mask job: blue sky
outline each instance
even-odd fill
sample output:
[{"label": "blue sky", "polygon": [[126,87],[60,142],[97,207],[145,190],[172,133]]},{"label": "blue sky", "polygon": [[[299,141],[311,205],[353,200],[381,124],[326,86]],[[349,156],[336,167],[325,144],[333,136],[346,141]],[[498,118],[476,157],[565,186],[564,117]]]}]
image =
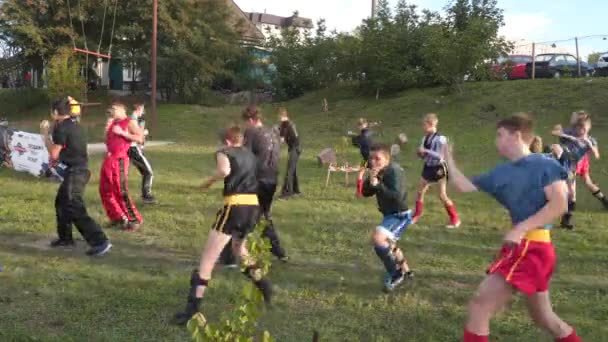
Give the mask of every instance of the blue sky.
[{"label": "blue sky", "polygon": [[[501,32],[510,39],[516,40],[523,39],[530,41],[543,41],[567,39],[577,36],[608,34],[608,27],[603,26],[603,20],[608,13],[608,3],[598,0],[497,0],[500,7],[504,10],[506,25]],[[314,19],[325,18],[329,28],[336,28],[342,31],[349,31],[358,25],[371,12],[371,0],[236,0],[237,4],[245,11],[267,12],[274,14],[288,16],[295,10],[299,11],[301,16],[309,17]],[[608,40],[604,41],[600,38],[580,40],[580,52],[583,57],[594,51],[608,51]],[[420,7],[440,11],[446,6],[449,0],[411,0],[410,3],[416,4]],[[574,41],[556,44],[575,53]],[[391,4],[396,4],[398,0],[390,0]]]}]

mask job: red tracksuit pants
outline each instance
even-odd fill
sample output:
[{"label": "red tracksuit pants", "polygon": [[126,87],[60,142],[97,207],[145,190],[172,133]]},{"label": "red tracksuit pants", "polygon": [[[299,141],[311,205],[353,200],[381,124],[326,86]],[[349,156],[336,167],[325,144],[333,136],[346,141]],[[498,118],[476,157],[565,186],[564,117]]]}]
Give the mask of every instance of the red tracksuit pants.
[{"label": "red tracksuit pants", "polygon": [[129,158],[126,156],[121,158],[108,156],[104,161],[101,169],[100,184],[99,190],[102,203],[106,211],[107,215],[112,222],[128,220],[130,222],[142,223],[143,220],[130,197],[128,191],[128,180]]}]

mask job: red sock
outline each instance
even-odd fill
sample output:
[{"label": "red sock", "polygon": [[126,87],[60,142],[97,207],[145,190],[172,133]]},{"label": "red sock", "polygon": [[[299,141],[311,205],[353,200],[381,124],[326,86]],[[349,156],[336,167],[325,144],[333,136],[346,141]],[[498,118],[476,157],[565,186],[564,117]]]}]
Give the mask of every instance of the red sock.
[{"label": "red sock", "polygon": [[414,216],[415,217],[417,218],[421,216],[423,209],[423,202],[419,200],[416,201],[416,206]]},{"label": "red sock", "polygon": [[459,220],[458,214],[456,210],[456,208],[454,204],[448,206],[446,205],[445,207],[450,219],[451,224],[455,224],[460,221]]},{"label": "red sock", "polygon": [[363,183],[364,183],[362,178],[358,178],[357,183],[357,196],[361,197],[363,192]]},{"label": "red sock", "polygon": [[558,342],[582,342],[582,339],[578,336],[577,335],[575,330],[573,329],[572,333],[568,336],[563,338],[556,338],[555,341]]},{"label": "red sock", "polygon": [[464,333],[463,342],[488,342],[488,336],[483,336],[474,334],[470,332],[465,328]]}]

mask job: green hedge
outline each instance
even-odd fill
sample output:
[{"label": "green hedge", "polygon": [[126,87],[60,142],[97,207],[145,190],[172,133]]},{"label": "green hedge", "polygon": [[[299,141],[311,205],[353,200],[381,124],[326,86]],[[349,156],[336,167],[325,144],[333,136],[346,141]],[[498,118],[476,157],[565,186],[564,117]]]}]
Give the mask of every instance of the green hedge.
[{"label": "green hedge", "polygon": [[20,89],[0,89],[0,117],[14,117],[19,115],[20,113],[31,110],[37,107],[48,104],[49,100],[46,90],[42,89],[26,88],[22,88]]}]

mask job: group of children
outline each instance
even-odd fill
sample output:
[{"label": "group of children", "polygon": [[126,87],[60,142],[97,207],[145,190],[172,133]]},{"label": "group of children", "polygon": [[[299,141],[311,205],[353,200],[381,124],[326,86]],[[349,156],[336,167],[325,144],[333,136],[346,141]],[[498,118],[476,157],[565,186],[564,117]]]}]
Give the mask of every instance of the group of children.
[{"label": "group of children", "polygon": [[[359,196],[375,197],[383,219],[371,235],[374,251],[386,269],[384,288],[389,291],[414,276],[403,253],[396,243],[410,226],[421,219],[424,196],[430,184],[438,183],[440,196],[450,219],[448,228],[458,228],[461,223],[453,203],[447,195],[447,181],[461,192],[483,191],[493,197],[508,210],[513,228],[505,235],[500,253],[491,265],[474,298],[470,301],[464,335],[464,342],[488,341],[490,319],[509,302],[515,292],[526,293],[530,314],[535,323],[550,333],[560,342],[581,341],[574,330],[552,311],[548,288],[555,264],[555,253],[551,240],[551,225],[556,218],[562,217],[562,227],[571,228],[571,216],[575,206],[574,173],[578,172],[595,196],[606,206],[608,201],[589,177],[588,166],[579,165],[590,152],[599,157],[596,143],[589,135],[591,120],[587,113],[578,112],[572,128],[564,130],[556,126],[553,133],[561,138],[560,142],[549,147],[550,154],[542,154],[542,144],[533,134],[532,122],[526,115],[517,115],[500,121],[497,126],[496,145],[499,153],[509,161],[487,173],[469,179],[457,168],[447,138],[437,131],[438,119],[436,114],[427,114],[422,121],[425,136],[417,151],[424,164],[414,213],[408,208],[404,169],[392,159],[390,146],[374,144],[366,120],[359,120],[360,135],[359,144],[364,162],[357,189]],[[267,221],[264,234],[271,242],[273,255],[286,262],[287,256],[280,243],[271,215],[271,207],[277,184],[280,143],[272,130],[264,127],[259,109],[253,105],[243,111],[242,118],[247,128],[243,133],[238,126],[230,127],[221,133],[222,146],[216,154],[216,166],[202,188],[209,189],[214,182],[223,181],[223,202],[201,255],[199,268],[192,272],[186,309],[175,316],[175,323],[184,324],[198,311],[218,259],[240,257],[243,272],[262,293],[265,301],[270,303],[273,287],[247,252],[247,237],[263,217]],[[90,255],[104,255],[112,246],[99,226],[87,215],[82,196],[90,174],[87,167],[86,140],[77,122],[70,118],[70,101],[62,100],[53,104],[51,117],[55,122],[51,140],[48,123],[41,126],[52,159],[67,166],[67,174],[59,190],[56,202],[59,239],[53,241],[52,246],[72,246],[71,225],[75,225],[91,246]],[[144,140],[144,133],[136,118],[143,113],[143,107],[136,107],[135,118],[128,118],[124,103],[112,104],[111,117],[106,128],[107,153],[102,167],[100,189],[104,206],[111,220],[127,229],[136,229],[143,221],[128,195],[126,181],[130,153],[135,153],[134,161],[143,155],[139,149]],[[299,139],[294,125],[290,124],[285,110],[281,110],[281,135],[289,145],[290,155],[286,179],[292,183],[283,188],[287,197],[299,193],[295,166],[300,153]],[[143,198],[151,199],[151,172],[148,161],[143,161],[148,177],[144,177]]]},{"label": "group of children", "polygon": [[[88,166],[87,139],[84,131],[80,124],[81,105],[70,96],[53,102],[51,109],[52,126],[46,119],[41,124],[41,132],[49,153],[51,167],[59,171],[62,179],[55,202],[58,237],[49,244],[54,248],[72,248],[75,244],[72,234],[72,225],[77,228],[91,248],[86,253],[92,256],[100,256],[106,254],[112,247],[102,228],[88,215],[84,200],[84,190],[91,176]],[[143,176],[142,197],[145,203],[155,203],[152,193],[152,169],[142,150],[146,133],[143,120],[144,108],[143,102],[136,103],[132,115],[128,116],[126,104],[120,101],[114,101],[108,111],[109,116],[105,129],[106,143],[106,151],[100,174],[99,192],[103,206],[112,225],[131,231],[138,229],[143,221],[128,192],[128,170],[130,159]]]},{"label": "group of children", "polygon": [[[415,215],[408,209],[403,168],[391,161],[390,150],[386,145],[371,144],[369,131],[365,125],[360,125],[364,144],[360,145],[368,175],[359,191],[364,196],[375,196],[383,219],[372,234],[372,244],[377,255],[386,269],[385,290],[391,290],[413,275],[397,242],[408,226],[417,222],[422,211],[422,200],[429,183],[448,179],[459,192],[483,191],[493,197],[508,210],[513,228],[504,236],[502,248],[496,259],[489,267],[486,276],[468,307],[468,317],[463,336],[465,342],[488,342],[490,319],[505,306],[516,292],[526,294],[530,316],[537,325],[549,333],[559,342],[581,342],[574,329],[553,313],[549,293],[549,283],[555,266],[556,256],[551,240],[552,221],[560,217],[562,228],[573,229],[571,217],[575,207],[575,176],[581,176],[594,196],[606,207],[608,201],[599,188],[591,181],[589,173],[589,153],[599,158],[596,140],[590,137],[591,119],[586,112],[578,112],[573,115],[571,128],[566,129],[556,126],[552,133],[560,138],[560,142],[544,149],[540,137],[533,135],[533,124],[527,115],[519,114],[500,121],[497,126],[496,146],[500,154],[508,160],[488,173],[469,179],[457,168],[446,138],[436,132],[438,120],[435,114],[427,114],[423,120],[425,136],[417,154],[425,160]],[[440,183],[440,196],[445,205],[451,220],[450,228],[457,228],[461,223],[452,204],[446,194],[446,185],[444,181]]]}]

